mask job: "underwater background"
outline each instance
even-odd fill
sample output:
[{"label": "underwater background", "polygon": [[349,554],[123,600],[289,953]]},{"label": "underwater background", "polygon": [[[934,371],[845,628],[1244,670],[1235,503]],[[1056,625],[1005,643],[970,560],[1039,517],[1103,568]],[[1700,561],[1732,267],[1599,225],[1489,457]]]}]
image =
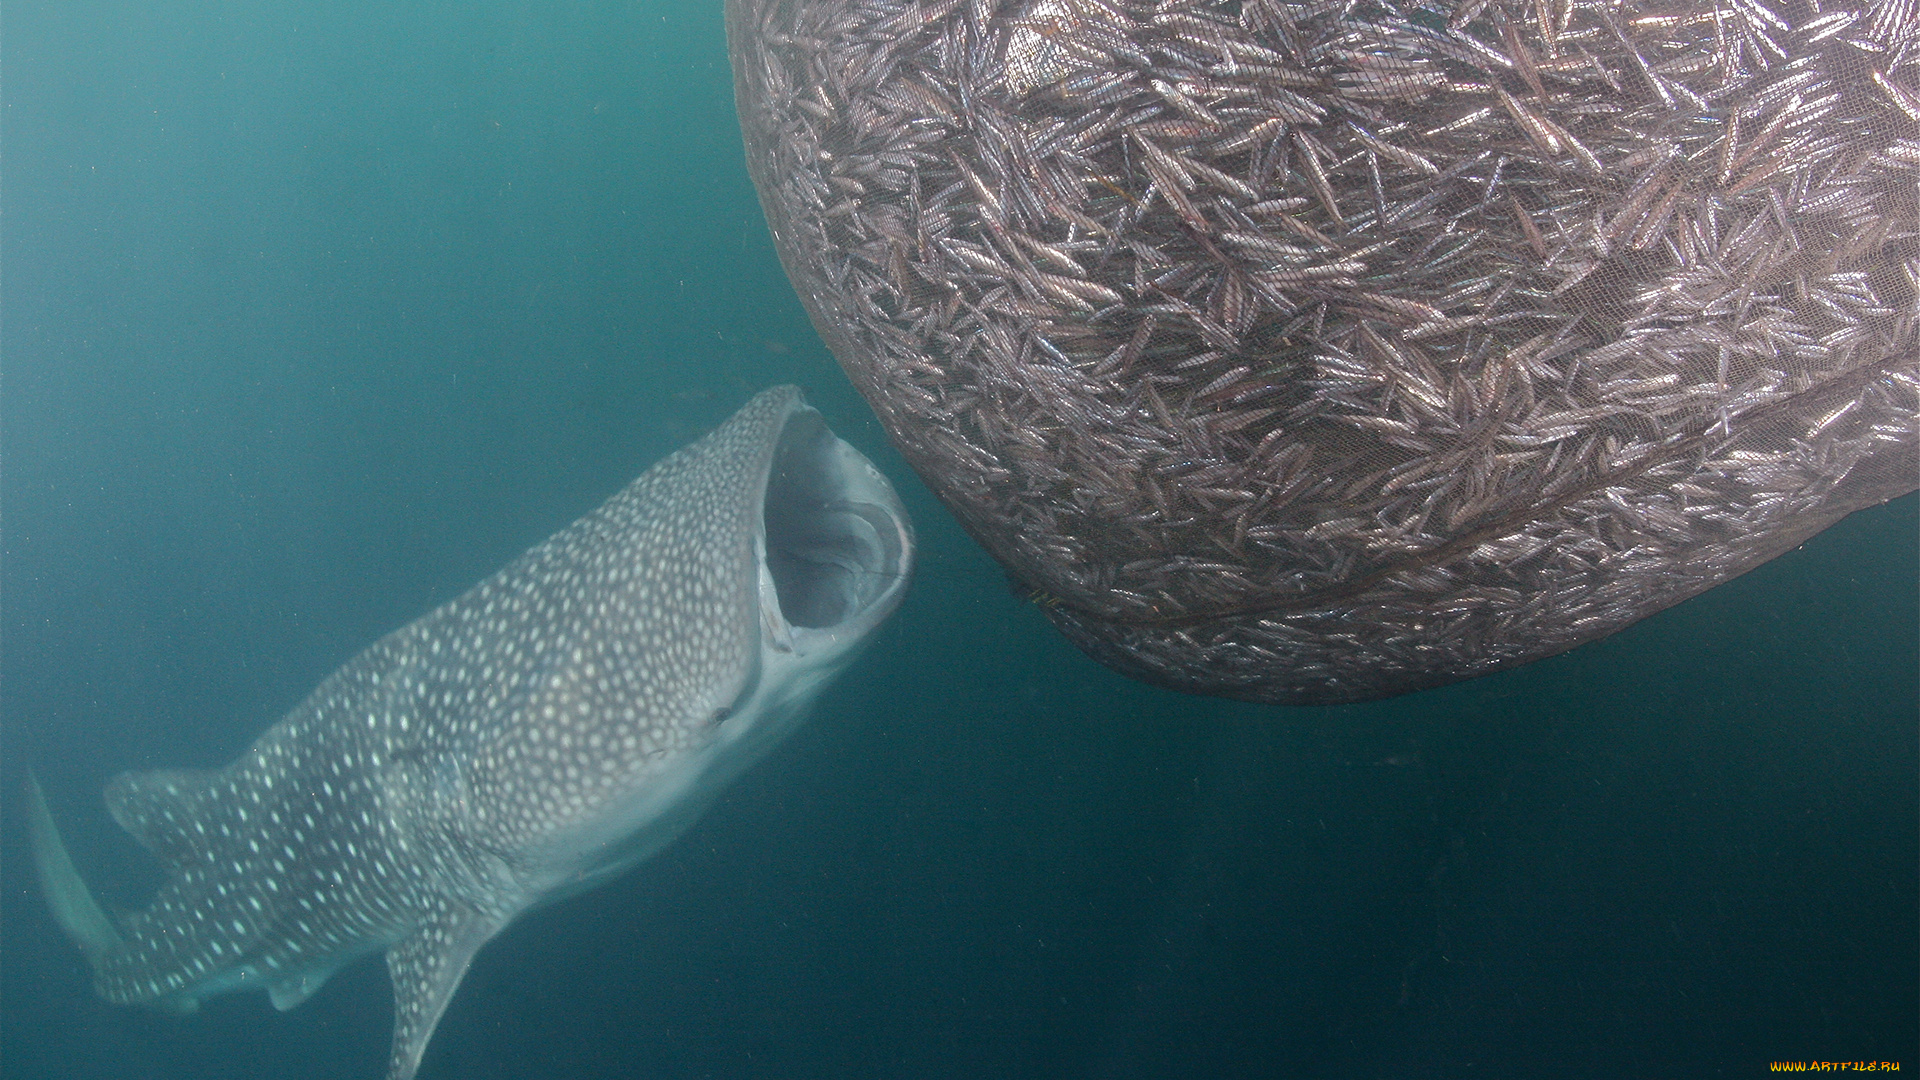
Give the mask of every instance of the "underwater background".
[{"label": "underwater background", "polygon": [[615,883],[522,920],[480,953],[428,1051],[421,1079],[568,1078],[1698,1077],[1759,1075],[1777,1060],[1899,1061],[1920,1069],[1920,560],[1914,496],[1856,515],[1779,560],[1611,638],[1500,676],[1365,706],[1291,710],[1185,697],[1125,681],[1065,645],[913,478],[814,335],[778,266],[740,157],[719,0],[11,0],[0,28],[0,952],[0,1078],[378,1078],[392,1023],[384,966],[368,959],[285,1015],[257,995],[217,997],[190,1019],[106,1005],[40,903],[26,855],[19,788],[32,766],[96,891],[124,908],[142,904],[157,872],[103,812],[100,787],[119,770],[224,764],[358,649],[475,583],[775,382],[793,382],[901,487],[924,543],[920,576],[904,607],[803,728],[672,848]]}]

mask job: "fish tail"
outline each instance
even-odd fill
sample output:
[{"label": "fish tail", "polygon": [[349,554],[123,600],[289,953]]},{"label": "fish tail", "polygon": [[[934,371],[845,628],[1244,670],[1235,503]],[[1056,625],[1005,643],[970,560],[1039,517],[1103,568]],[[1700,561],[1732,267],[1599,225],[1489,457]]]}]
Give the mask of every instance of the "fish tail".
[{"label": "fish tail", "polygon": [[81,950],[97,970],[104,955],[122,945],[121,933],[92,895],[69,855],[51,816],[43,791],[30,771],[26,780],[31,848],[42,893],[56,920],[67,935]]}]

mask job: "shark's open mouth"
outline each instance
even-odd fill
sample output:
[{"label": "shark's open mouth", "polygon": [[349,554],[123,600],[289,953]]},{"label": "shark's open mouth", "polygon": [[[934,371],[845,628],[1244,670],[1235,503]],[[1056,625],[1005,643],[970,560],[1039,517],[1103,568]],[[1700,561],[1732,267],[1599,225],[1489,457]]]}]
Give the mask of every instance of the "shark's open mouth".
[{"label": "shark's open mouth", "polygon": [[906,515],[890,485],[863,455],[832,434],[818,412],[804,406],[791,413],[775,451],[763,504],[767,566],[774,582],[782,615],[793,627],[826,630],[871,618],[882,601],[903,587],[911,560],[912,534]]}]

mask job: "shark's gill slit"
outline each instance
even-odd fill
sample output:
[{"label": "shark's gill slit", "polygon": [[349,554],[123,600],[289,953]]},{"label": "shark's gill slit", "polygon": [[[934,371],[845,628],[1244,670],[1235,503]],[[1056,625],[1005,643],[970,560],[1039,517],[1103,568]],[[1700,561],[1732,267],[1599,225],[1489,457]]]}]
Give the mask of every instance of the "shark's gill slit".
[{"label": "shark's gill slit", "polygon": [[793,626],[820,629],[833,627],[862,612],[886,595],[904,571],[906,554],[897,501],[885,481],[854,448],[833,435],[817,411],[796,412],[781,435],[764,502],[767,561],[783,615]]}]

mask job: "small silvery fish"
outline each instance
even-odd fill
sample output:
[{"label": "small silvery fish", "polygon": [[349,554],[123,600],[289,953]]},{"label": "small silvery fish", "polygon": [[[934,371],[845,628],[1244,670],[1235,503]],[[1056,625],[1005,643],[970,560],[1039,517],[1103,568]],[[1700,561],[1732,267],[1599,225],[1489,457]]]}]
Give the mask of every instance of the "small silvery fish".
[{"label": "small silvery fish", "polygon": [[1122,672],[1179,689],[1273,702],[1319,703],[1385,696],[1521,664],[1599,637],[1757,565],[1852,511],[1915,489],[1920,439],[1920,5],[1911,0],[1552,0],[1031,0],[924,7],[916,0],[728,0],[729,34],[748,158],[787,270],[830,346],[918,472],[1076,644]]}]

